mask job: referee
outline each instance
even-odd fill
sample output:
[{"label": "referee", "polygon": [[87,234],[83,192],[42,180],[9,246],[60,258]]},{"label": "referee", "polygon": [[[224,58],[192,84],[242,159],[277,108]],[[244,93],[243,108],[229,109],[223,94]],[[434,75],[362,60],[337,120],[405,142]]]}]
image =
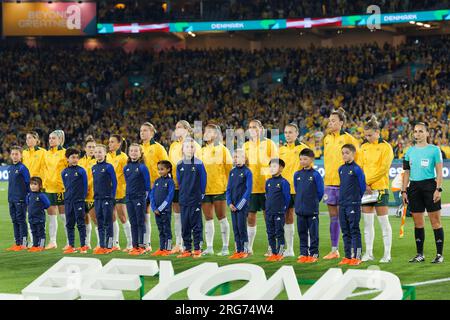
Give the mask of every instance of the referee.
[{"label": "referee", "polygon": [[423,213],[427,211],[434,232],[437,254],[432,263],[442,263],[444,259],[442,255],[443,251],[444,233],[440,219],[442,184],[442,170],[443,164],[442,155],[438,147],[427,142],[429,135],[428,124],[419,121],[414,128],[414,135],[415,145],[409,148],[404,156],[403,167],[405,171],[403,179],[403,186],[409,186],[406,192],[404,189],[401,191],[404,203],[409,205],[413,218],[415,226],[415,236],[417,251],[417,255],[409,261],[413,263],[424,262],[425,258],[423,251],[425,237],[424,220]]}]

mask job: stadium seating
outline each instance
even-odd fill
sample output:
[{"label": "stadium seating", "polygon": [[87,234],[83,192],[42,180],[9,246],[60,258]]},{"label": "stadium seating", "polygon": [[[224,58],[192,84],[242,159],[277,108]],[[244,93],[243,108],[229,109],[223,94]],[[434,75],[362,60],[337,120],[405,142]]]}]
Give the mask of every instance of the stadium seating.
[{"label": "stadium seating", "polygon": [[[393,145],[397,159],[401,157],[410,144],[411,122],[418,120],[430,122],[432,141],[440,146],[449,158],[450,72],[448,53],[450,49],[450,36],[429,38],[418,43],[411,41],[396,48],[388,45],[381,47],[375,44],[336,48],[282,49],[266,49],[254,52],[227,49],[170,51],[157,53],[139,52],[128,54],[119,49],[90,51],[77,47],[63,49],[54,47],[29,48],[19,45],[4,44],[0,49],[0,56],[4,66],[0,71],[0,103],[5,111],[0,114],[1,163],[8,160],[8,146],[14,143],[24,144],[25,132],[36,129],[43,137],[44,147],[50,131],[61,127],[66,133],[66,145],[81,146],[85,136],[90,134],[105,143],[110,133],[121,133],[131,142],[139,140],[139,125],[145,121],[152,121],[158,130],[158,138],[165,147],[169,147],[176,122],[181,119],[202,121],[204,126],[208,121],[217,121],[223,128],[246,128],[249,119],[259,118],[267,128],[282,128],[288,122],[298,123],[303,141],[316,148],[320,157],[321,139],[326,123],[326,118],[332,109],[342,106],[349,114],[347,129],[361,139],[363,122],[373,113],[377,114],[383,126],[382,136]],[[419,65],[423,65],[408,78],[389,82],[383,76],[389,73]],[[137,85],[119,86],[135,70],[140,70],[147,75],[145,82]],[[280,78],[274,79],[272,74],[281,74]]]}]

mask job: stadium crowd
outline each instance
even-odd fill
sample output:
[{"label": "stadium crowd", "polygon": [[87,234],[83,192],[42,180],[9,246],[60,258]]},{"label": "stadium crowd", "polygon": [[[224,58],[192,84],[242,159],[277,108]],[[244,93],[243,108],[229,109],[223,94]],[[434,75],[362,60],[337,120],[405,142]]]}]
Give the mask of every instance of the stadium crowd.
[{"label": "stadium crowd", "polygon": [[[347,129],[362,141],[362,124],[374,112],[382,124],[382,137],[392,144],[396,158],[401,158],[411,143],[410,135],[413,119],[430,122],[432,142],[440,146],[445,156],[449,159],[450,72],[449,63],[450,38],[444,37],[418,42],[412,41],[395,48],[388,45],[381,47],[375,44],[336,48],[282,49],[267,49],[251,53],[238,50],[217,50],[209,51],[191,50],[126,54],[121,49],[87,51],[80,48],[29,48],[18,45],[5,45],[0,48],[0,57],[4,66],[0,71],[0,102],[5,111],[0,114],[1,163],[8,160],[8,146],[17,142],[23,144],[26,131],[37,130],[43,138],[42,145],[46,146],[48,133],[57,128],[65,130],[67,146],[80,146],[88,134],[105,143],[110,134],[119,133],[131,142],[138,141],[140,123],[150,120],[157,128],[159,141],[167,148],[172,140],[173,129],[178,120],[185,119],[192,123],[196,120],[202,121],[203,125],[211,121],[221,124],[222,130],[233,128],[243,133],[251,118],[259,118],[267,128],[283,128],[288,122],[297,122],[303,141],[315,150],[317,159],[322,155],[322,141],[327,117],[334,108],[343,107],[351,115]],[[113,86],[135,69],[142,69],[149,77],[147,85],[129,86],[118,95],[114,94]],[[424,65],[408,79],[390,82],[378,77],[418,62]],[[283,72],[282,80],[278,81],[271,78],[271,72]],[[262,82],[254,88],[255,79]]]},{"label": "stadium crowd", "polygon": [[446,9],[450,6],[448,0],[439,1],[433,0],[387,0],[375,1],[359,0],[355,1],[341,0],[300,1],[274,0],[241,1],[231,0],[214,0],[168,1],[154,1],[134,0],[110,1],[101,0],[98,5],[99,9],[99,20],[104,22],[169,21],[205,20],[250,19],[294,18],[339,16],[366,13],[368,6],[374,4],[379,5],[382,12],[400,12],[420,10]]}]

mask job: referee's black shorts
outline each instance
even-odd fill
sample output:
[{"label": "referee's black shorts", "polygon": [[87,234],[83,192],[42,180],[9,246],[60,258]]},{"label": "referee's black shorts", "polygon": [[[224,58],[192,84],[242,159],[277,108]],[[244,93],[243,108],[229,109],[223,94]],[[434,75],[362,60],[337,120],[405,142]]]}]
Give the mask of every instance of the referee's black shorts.
[{"label": "referee's black shorts", "polygon": [[435,203],[433,200],[433,196],[437,186],[435,179],[427,179],[429,180],[415,181],[411,181],[409,187],[407,188],[407,192],[409,204],[409,208],[412,213],[421,213],[426,211],[429,212],[433,212],[437,211],[441,209],[441,200]]}]

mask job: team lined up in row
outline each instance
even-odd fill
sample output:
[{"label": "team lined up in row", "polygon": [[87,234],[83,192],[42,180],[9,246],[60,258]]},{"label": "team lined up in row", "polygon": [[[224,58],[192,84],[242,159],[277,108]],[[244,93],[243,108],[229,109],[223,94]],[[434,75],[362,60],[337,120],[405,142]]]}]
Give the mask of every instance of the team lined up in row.
[{"label": "team lined up in row", "polygon": [[[215,125],[207,125],[204,137],[207,145],[202,148],[188,137],[192,135],[192,129],[187,121],[179,121],[175,133],[178,140],[171,144],[168,156],[162,146],[153,141],[154,128],[149,122],[141,126],[142,150],[146,164],[152,180],[164,170],[170,171],[169,165],[186,158],[185,142],[189,140],[193,155],[202,160],[205,171],[204,190],[197,204],[198,196],[181,192],[178,170],[174,171],[173,205],[175,224],[176,246],[169,252],[174,253],[182,251],[184,238],[189,239],[187,230],[194,229],[194,249],[198,257],[202,235],[202,221],[201,216],[202,208],[206,219],[205,230],[207,249],[201,254],[212,254],[214,233],[213,211],[215,211],[220,223],[223,245],[220,255],[228,255],[229,227],[226,215],[226,188],[232,179],[230,173],[232,165],[230,151],[221,143],[220,128]],[[325,198],[330,214],[330,229],[332,244],[332,252],[323,258],[328,259],[339,258],[338,245],[340,224],[339,220],[344,214],[338,214],[339,190],[343,193],[339,168],[344,162],[341,155],[343,145],[355,145],[355,156],[366,176],[364,187],[369,194],[376,190],[380,195],[377,202],[363,206],[366,248],[366,254],[361,258],[361,246],[356,246],[351,254],[346,253],[346,257],[365,261],[373,259],[373,213],[375,208],[382,228],[385,252],[382,262],[389,262],[392,233],[387,215],[387,207],[389,182],[388,171],[393,157],[390,145],[380,139],[380,129],[375,119],[371,119],[365,128],[366,143],[359,148],[357,140],[342,130],[345,122],[345,115],[340,111],[335,111],[330,116],[327,134],[325,138]],[[269,235],[269,256],[279,256],[280,248],[284,256],[293,256],[293,229],[295,182],[290,184],[291,199],[288,203],[281,230],[278,218],[272,224],[267,219],[270,215],[270,208],[266,207],[271,198],[267,183],[269,175],[269,160],[281,158],[277,163],[285,163],[282,176],[292,182],[296,171],[301,168],[299,154],[308,147],[297,140],[298,130],[295,124],[287,125],[285,129],[287,144],[278,150],[270,139],[261,138],[264,128],[258,120],[252,120],[249,124],[249,141],[242,146],[252,177],[251,195],[248,199],[233,203],[228,200],[232,212],[241,210],[245,207],[248,213],[238,219],[232,214],[235,238],[239,239],[246,219],[248,242],[236,241],[236,246],[246,253],[253,253],[253,243],[256,233],[256,212],[266,209],[266,224]],[[56,247],[56,232],[51,220],[56,221],[56,206],[61,204],[62,197],[61,190],[55,190],[53,182],[58,180],[57,175],[66,166],[63,147],[64,137],[62,131],[55,131],[50,136],[50,150],[46,151],[29,144],[29,140],[37,139],[31,134],[27,135],[28,150],[24,151],[24,163],[32,159],[29,163],[30,167],[37,166],[38,152],[45,152],[45,173],[44,186],[51,200],[49,228],[50,238],[48,249]],[[132,228],[126,218],[126,209],[133,211],[129,219],[135,224],[134,212],[129,203],[124,204],[126,174],[122,171],[128,160],[126,154],[120,151],[124,139],[114,134],[110,139],[109,150],[105,160],[112,165],[118,181],[114,219],[117,215],[123,224],[128,244],[126,250],[131,250],[132,233],[142,234],[144,249],[139,252],[149,251],[150,220],[144,209],[145,227]],[[92,157],[96,149],[95,142],[92,138],[86,145],[86,156],[79,161],[88,170],[99,160]],[[88,194],[86,198],[90,217],[98,220],[98,213],[92,208],[93,186],[88,175]],[[113,236],[104,245],[118,251],[118,224],[114,221],[112,229]],[[171,240],[166,237],[159,251],[167,254],[171,247]],[[352,209],[348,214],[346,226],[352,221],[357,221],[357,211]],[[306,252],[304,247],[300,255],[318,258],[318,252]],[[310,226],[309,222],[298,219],[298,230]],[[184,255],[190,255],[191,241],[184,244]],[[141,153],[139,145],[130,146],[130,160],[132,152]],[[170,208],[170,202],[163,198],[161,204],[165,203],[164,209]],[[443,231],[438,218],[439,225],[433,223],[433,229]],[[200,167],[190,167],[195,172],[203,172]],[[86,243],[90,244],[89,222]],[[286,237],[286,245],[280,236],[283,232]],[[412,213],[420,213],[426,210],[419,208]],[[186,210],[195,202],[197,207]],[[192,193],[203,188],[191,188]],[[278,240],[278,245],[273,245],[274,237]],[[60,214],[65,207],[59,206]],[[438,255],[442,255],[442,250],[438,249]],[[201,183],[195,180],[189,184]],[[170,226],[170,214],[169,221],[164,224]],[[310,237],[315,232],[311,228]],[[56,162],[57,166],[48,165]],[[155,180],[150,183],[155,187]],[[184,171],[183,162],[180,169]]]}]

